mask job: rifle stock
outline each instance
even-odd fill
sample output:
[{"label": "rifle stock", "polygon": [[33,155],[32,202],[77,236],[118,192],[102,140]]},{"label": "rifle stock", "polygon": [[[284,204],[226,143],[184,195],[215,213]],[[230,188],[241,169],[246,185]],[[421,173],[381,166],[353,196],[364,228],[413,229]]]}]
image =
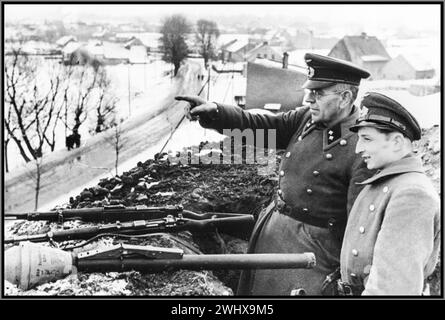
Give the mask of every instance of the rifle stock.
[{"label": "rifle stock", "polygon": [[7,220],[20,219],[32,221],[39,220],[44,220],[54,222],[62,222],[65,220],[74,220],[76,219],[88,222],[100,222],[123,221],[128,221],[154,219],[161,218],[170,215],[179,215],[183,210],[182,206],[172,206],[154,207],[140,206],[126,207],[123,205],[110,205],[108,206],[93,208],[67,209],[59,209],[54,211],[50,211],[19,213],[14,213],[6,212],[5,217]]},{"label": "rifle stock", "polygon": [[111,205],[107,206],[94,208],[66,209],[60,209],[53,211],[18,213],[5,212],[5,220],[26,220],[31,221],[42,220],[61,223],[66,220],[73,220],[77,219],[87,222],[110,222],[119,221],[124,222],[138,220],[158,219],[170,215],[177,216],[180,214],[186,218],[198,220],[208,219],[212,217],[225,217],[238,216],[241,214],[233,213],[207,213],[199,214],[188,210],[184,210],[182,206],[178,205],[170,205],[159,207],[135,206],[131,207],[127,207],[123,205]]},{"label": "rifle stock", "polygon": [[169,216],[165,218],[154,220],[140,220],[120,223],[120,222],[109,224],[67,230],[53,231],[43,234],[20,236],[16,236],[4,239],[6,244],[22,242],[23,241],[37,242],[54,241],[79,240],[89,239],[100,234],[109,233],[128,235],[137,235],[149,233],[191,231],[200,232],[218,229],[220,232],[244,229],[248,232],[253,228],[255,218],[251,215],[239,215],[239,216],[199,220],[195,220],[186,218]]}]

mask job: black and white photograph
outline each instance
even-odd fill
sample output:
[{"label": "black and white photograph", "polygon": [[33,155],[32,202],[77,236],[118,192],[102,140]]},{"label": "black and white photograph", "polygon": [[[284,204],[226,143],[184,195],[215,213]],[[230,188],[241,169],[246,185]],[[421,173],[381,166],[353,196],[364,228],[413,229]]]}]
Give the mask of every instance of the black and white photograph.
[{"label": "black and white photograph", "polygon": [[[345,299],[390,298],[443,299],[442,268],[441,162],[443,91],[443,1],[427,2],[264,3],[156,2],[34,2],[2,1],[3,69],[3,217],[3,299],[106,298],[219,298],[199,307],[177,304],[165,312],[172,316],[215,317],[219,315],[274,315],[273,299]],[[230,298],[264,299],[235,304]]]}]

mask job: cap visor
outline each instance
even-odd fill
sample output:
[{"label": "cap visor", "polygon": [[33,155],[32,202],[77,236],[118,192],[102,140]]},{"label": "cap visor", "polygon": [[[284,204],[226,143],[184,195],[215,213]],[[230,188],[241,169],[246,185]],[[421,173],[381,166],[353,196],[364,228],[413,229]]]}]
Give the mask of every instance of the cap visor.
[{"label": "cap visor", "polygon": [[363,127],[373,127],[377,129],[387,130],[390,131],[395,130],[388,125],[386,125],[373,122],[363,121],[349,128],[350,131],[354,132],[358,132],[359,129]]},{"label": "cap visor", "polygon": [[312,80],[308,80],[303,84],[302,88],[307,89],[319,89],[328,87],[336,84],[335,82],[317,81]]}]

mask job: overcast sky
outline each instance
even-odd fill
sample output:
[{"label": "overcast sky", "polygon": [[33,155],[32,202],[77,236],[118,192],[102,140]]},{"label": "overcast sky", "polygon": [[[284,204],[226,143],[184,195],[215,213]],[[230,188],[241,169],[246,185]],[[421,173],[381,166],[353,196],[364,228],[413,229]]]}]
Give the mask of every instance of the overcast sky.
[{"label": "overcast sky", "polygon": [[141,17],[161,17],[175,13],[181,13],[192,17],[205,18],[220,16],[230,16],[242,14],[262,17],[276,15],[294,17],[299,20],[305,19],[309,22],[330,22],[337,27],[346,27],[350,24],[362,24],[371,28],[401,28],[425,30],[440,30],[440,5],[396,4],[337,4],[329,5],[325,4],[307,5],[300,4],[286,5],[279,4],[275,5],[258,3],[250,5],[230,4],[217,5],[213,4],[191,4],[181,5],[177,4],[159,5],[109,4],[67,5],[27,4],[15,5],[5,4],[5,20],[9,22],[39,19],[66,18],[77,19],[87,18],[90,14],[94,17],[112,18]]}]

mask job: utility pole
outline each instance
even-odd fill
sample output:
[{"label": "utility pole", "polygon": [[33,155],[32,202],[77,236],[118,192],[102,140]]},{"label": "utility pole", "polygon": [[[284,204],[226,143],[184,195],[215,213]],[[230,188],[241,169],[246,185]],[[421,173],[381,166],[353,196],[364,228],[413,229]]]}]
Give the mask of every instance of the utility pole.
[{"label": "utility pole", "polygon": [[131,88],[130,83],[130,64],[132,63],[128,62],[128,82],[127,80],[128,84],[128,101],[129,115],[130,118],[131,114],[131,99],[130,92],[131,94],[130,86]]},{"label": "utility pole", "polygon": [[209,100],[210,92],[210,65],[209,63],[208,70],[208,81],[207,96],[207,100]]}]

